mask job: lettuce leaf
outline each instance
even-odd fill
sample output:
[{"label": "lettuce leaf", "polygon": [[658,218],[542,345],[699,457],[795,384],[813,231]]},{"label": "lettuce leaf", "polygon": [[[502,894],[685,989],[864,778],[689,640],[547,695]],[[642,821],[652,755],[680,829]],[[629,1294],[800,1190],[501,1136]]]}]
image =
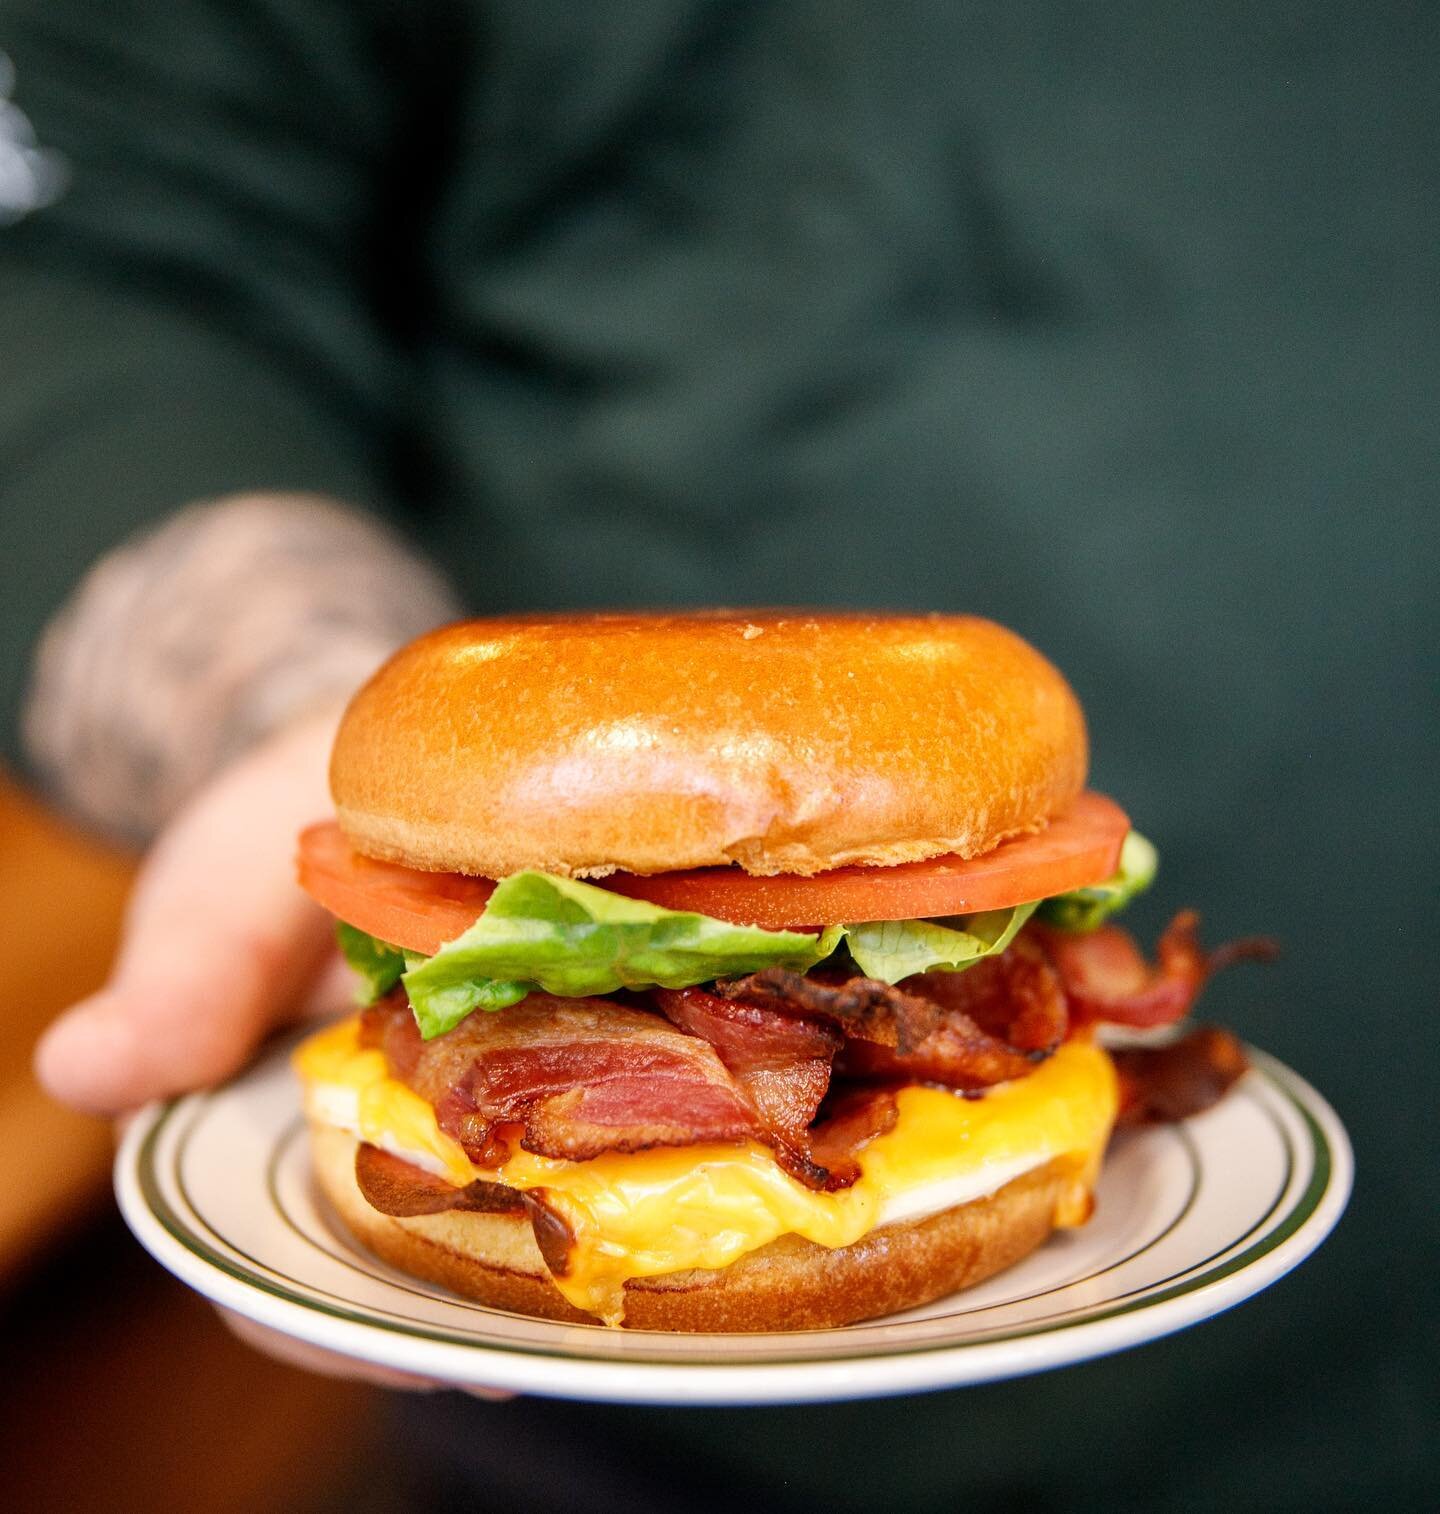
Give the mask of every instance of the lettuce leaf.
[{"label": "lettuce leaf", "polygon": [[1117,871],[1103,883],[1054,896],[1043,901],[1040,908],[1040,917],[1048,923],[1069,931],[1086,932],[1094,930],[1153,883],[1158,867],[1158,853],[1152,843],[1138,832],[1131,829],[1123,842]]},{"label": "lettuce leaf", "polygon": [[[498,1011],[522,1000],[538,985],[529,982],[458,976],[449,982],[442,978],[417,990],[407,975],[406,983],[412,1009],[423,1040],[430,1040],[452,1029],[476,1010],[491,1012]],[[440,960],[441,953],[434,958],[424,959],[426,964]]]},{"label": "lettuce leaf", "polygon": [[499,1011],[537,990],[567,997],[608,994],[622,988],[683,987],[776,966],[806,972],[844,944],[863,974],[890,983],[929,970],[961,971],[1007,947],[1037,907],[1034,902],[959,919],[866,922],[831,926],[819,935],[736,925],[696,913],[674,911],[621,896],[587,883],[528,872],[501,881],[475,925],[430,958],[404,952],[347,925],[339,926],[341,950],[363,981],[361,1002],[372,1003],[402,979],[422,1035],[427,1041],[448,1031],[476,1010]]},{"label": "lettuce leaf", "polygon": [[499,882],[477,923],[423,964],[406,972],[403,981],[423,1037],[428,1040],[451,1028],[474,1009],[499,1009],[536,989],[567,997],[606,994],[622,988],[683,987],[772,966],[806,970],[820,961],[820,938],[809,934],[736,925],[698,914],[668,910],[577,881],[526,871]]},{"label": "lettuce leaf", "polygon": [[1034,902],[946,922],[938,920],[878,921],[831,928],[825,935],[843,939],[858,967],[867,976],[892,984],[914,974],[930,970],[963,971],[984,957],[1004,951],[1036,908]]},{"label": "lettuce leaf", "polygon": [[339,949],[347,964],[361,979],[356,987],[356,1002],[364,1007],[373,1004],[391,990],[400,979],[407,966],[406,953],[344,922],[336,922],[336,933]]}]

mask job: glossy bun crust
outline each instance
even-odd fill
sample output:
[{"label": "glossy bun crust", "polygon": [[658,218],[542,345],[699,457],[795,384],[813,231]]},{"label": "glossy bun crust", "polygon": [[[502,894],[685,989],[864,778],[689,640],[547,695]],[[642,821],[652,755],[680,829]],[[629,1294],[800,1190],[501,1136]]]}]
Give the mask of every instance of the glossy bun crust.
[{"label": "glossy bun crust", "polygon": [[[1072,1200],[1076,1178],[1063,1162],[1052,1162],[1012,1181],[996,1193],[924,1219],[880,1227],[849,1247],[831,1250],[787,1234],[719,1271],[691,1270],[626,1283],[625,1323],[629,1328],[681,1332],[740,1332],[824,1329],[900,1312],[973,1285],[1024,1258],[1049,1236],[1059,1204]],[[493,1307],[566,1322],[597,1323],[566,1301],[551,1281],[527,1220],[521,1216],[452,1212],[401,1219],[381,1214],[364,1199],[354,1179],[355,1137],[332,1126],[311,1124],[315,1170],[322,1189],[350,1231],[370,1251],[401,1270]]]},{"label": "glossy bun crust", "polygon": [[753,874],[810,874],[849,863],[892,864],[943,854],[980,855],[1010,836],[1039,829],[1083,788],[1087,762],[1086,732],[1077,699],[1057,670],[1023,640],[993,623],[969,617],[738,611],[700,614],[624,614],[464,622],[435,631],[399,651],[354,698],[336,739],[330,776],[340,824],[357,851],[419,868],[499,878],[526,869],[593,878],[618,870],[644,874],[735,863]]}]

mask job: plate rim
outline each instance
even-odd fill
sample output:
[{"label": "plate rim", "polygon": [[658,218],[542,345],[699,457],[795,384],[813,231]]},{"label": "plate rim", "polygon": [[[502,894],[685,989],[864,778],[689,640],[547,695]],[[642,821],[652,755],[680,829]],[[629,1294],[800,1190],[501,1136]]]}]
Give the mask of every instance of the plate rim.
[{"label": "plate rim", "polygon": [[1228,1309],[1280,1279],[1313,1252],[1337,1224],[1353,1187],[1353,1152],[1343,1125],[1327,1101],[1300,1075],[1267,1053],[1250,1048],[1253,1079],[1289,1104],[1309,1141],[1310,1171],[1283,1216],[1275,1218],[1288,1184],[1264,1219],[1177,1278],[1085,1312],[1079,1319],[1023,1322],[965,1340],[928,1341],[826,1358],[742,1362],[586,1355],[581,1334],[599,1327],[578,1326],[575,1346],[470,1339],[438,1324],[381,1318],[361,1304],[333,1307],[231,1261],[176,1214],[160,1187],[154,1157],[163,1131],[190,1110],[197,1121],[210,1101],[272,1065],[269,1057],[226,1085],[149,1105],[130,1122],[116,1155],[114,1187],[123,1216],[141,1243],[162,1265],[212,1301],[299,1340],[368,1362],[452,1381],[590,1401],[730,1405],[835,1400],[958,1387],[1071,1364],[1163,1337]]}]

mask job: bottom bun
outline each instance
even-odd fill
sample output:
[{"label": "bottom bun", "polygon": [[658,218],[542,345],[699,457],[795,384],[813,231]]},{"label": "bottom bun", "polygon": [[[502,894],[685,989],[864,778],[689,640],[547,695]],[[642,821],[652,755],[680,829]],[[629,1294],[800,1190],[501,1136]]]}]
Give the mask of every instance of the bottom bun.
[{"label": "bottom bun", "polygon": [[[976,1284],[1027,1256],[1051,1234],[1058,1206],[1075,1192],[1074,1164],[1055,1160],[1013,1180],[995,1193],[922,1219],[882,1226],[849,1246],[831,1250],[794,1235],[782,1236],[720,1270],[690,1270],[626,1282],[624,1323],[629,1328],[677,1332],[744,1332],[822,1329],[895,1313]],[[364,1199],[353,1175],[358,1140],[338,1127],[311,1123],[312,1153],[320,1187],[356,1239],[377,1256],[403,1271],[495,1308],[567,1322],[596,1323],[596,1318],[572,1306],[554,1286],[525,1215],[453,1211],[400,1219],[381,1214]]]}]

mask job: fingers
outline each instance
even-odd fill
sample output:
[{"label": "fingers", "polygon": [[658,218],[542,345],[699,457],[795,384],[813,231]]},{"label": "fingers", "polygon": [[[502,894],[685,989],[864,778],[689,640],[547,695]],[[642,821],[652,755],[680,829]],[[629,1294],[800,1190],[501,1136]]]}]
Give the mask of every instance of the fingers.
[{"label": "fingers", "polygon": [[[364,1382],[391,1389],[422,1392],[436,1391],[456,1386],[362,1361],[312,1345],[266,1327],[225,1309],[219,1309],[220,1317],[236,1336],[254,1348],[291,1366],[332,1378]],[[482,1387],[462,1387],[461,1391],[486,1401],[500,1402],[517,1396],[509,1391]]]},{"label": "fingers", "polygon": [[307,1343],[268,1328],[227,1310],[221,1309],[217,1311],[224,1322],[237,1337],[255,1349],[290,1366],[331,1378],[368,1382],[382,1387],[415,1391],[434,1391],[444,1385],[430,1379],[363,1362]]},{"label": "fingers", "polygon": [[45,1087],[59,1100],[92,1112],[115,1114],[154,1098],[213,1083],[237,1070],[267,1032],[293,1012],[330,948],[329,925],[323,911],[306,899],[293,881],[293,849],[299,827],[329,811],[324,774],[335,719],[328,714],[287,730],[244,757],[198,795],[165,832],[146,861],[128,911],[123,944],[108,985],[54,1023],[37,1050],[36,1071]]}]

